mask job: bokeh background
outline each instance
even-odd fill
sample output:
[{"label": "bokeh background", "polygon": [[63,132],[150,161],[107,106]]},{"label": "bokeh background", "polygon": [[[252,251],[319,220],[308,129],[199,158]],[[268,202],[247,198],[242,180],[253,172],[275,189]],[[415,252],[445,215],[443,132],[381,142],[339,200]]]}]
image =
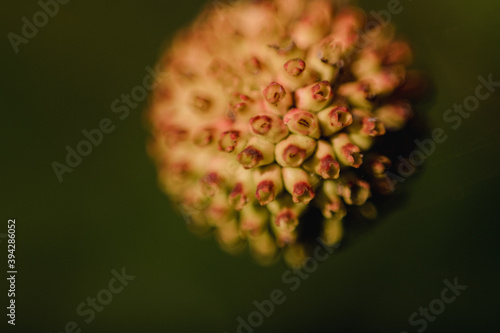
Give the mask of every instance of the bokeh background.
[{"label": "bokeh background", "polygon": [[[322,264],[293,293],[281,278],[287,267],[282,263],[266,268],[258,266],[246,254],[235,258],[220,251],[212,239],[199,239],[187,231],[183,218],[156,186],[155,168],[144,151],[147,135],[141,118],[148,101],[137,106],[124,121],[111,111],[111,102],[141,83],[148,65],[153,67],[170,35],[193,19],[206,2],[201,0],[177,1],[69,1],[16,55],[6,36],[10,32],[20,34],[23,15],[29,18],[40,9],[36,1],[0,0],[0,63],[1,203],[0,234],[7,232],[7,219],[17,219],[17,318],[15,329],[6,324],[7,283],[0,283],[0,332],[64,332],[67,321],[75,321],[82,332],[236,332],[238,315],[246,318],[255,308],[252,301],[268,299],[272,289],[283,289],[287,299],[255,332],[417,332],[407,321],[411,314],[440,296],[444,278],[469,286],[425,331],[429,332],[499,332],[499,202],[500,88],[454,131],[443,119],[443,112],[474,92],[480,75],[500,81],[498,0],[459,2],[452,0],[402,0],[403,12],[391,18],[401,33],[413,41],[416,54],[415,67],[425,70],[434,83],[435,92],[423,111],[431,129],[441,127],[449,137],[426,162],[424,168],[404,184],[406,199],[377,221],[377,226]],[[67,144],[73,147],[83,138],[82,130],[96,128],[102,118],[110,118],[117,128],[59,184],[50,163],[65,160]],[[107,287],[113,269],[123,269],[136,278],[87,324],[76,312],[77,306]],[[387,9],[387,0],[359,0],[359,5],[368,11]],[[0,275],[5,282],[6,260],[6,240],[0,237]]]}]

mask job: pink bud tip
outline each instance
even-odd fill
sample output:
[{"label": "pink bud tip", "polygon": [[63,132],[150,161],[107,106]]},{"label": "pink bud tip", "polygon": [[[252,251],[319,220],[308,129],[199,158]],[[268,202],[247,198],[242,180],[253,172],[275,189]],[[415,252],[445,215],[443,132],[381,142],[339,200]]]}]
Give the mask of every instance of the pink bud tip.
[{"label": "pink bud tip", "polygon": [[227,152],[232,152],[235,148],[238,140],[240,136],[240,132],[238,131],[226,131],[221,134],[221,137],[219,141],[219,150]]},{"label": "pink bud tip", "polygon": [[259,162],[263,160],[264,156],[263,156],[262,152],[252,146],[249,146],[243,150],[237,157],[238,162],[246,169],[250,169],[258,165]]},{"label": "pink bud tip", "polygon": [[333,179],[338,178],[340,170],[340,168],[339,163],[331,156],[329,155],[324,157],[320,160],[319,171],[318,169],[318,174],[320,174],[322,178],[327,179]]},{"label": "pink bud tip", "polygon": [[349,204],[360,205],[364,204],[370,195],[370,185],[365,181],[358,179],[359,180],[349,182],[345,191],[344,196],[344,200]]},{"label": "pink bud tip", "polygon": [[213,129],[207,128],[195,133],[194,140],[195,145],[199,146],[200,147],[204,147],[210,144],[213,140]]},{"label": "pink bud tip", "polygon": [[[287,113],[283,119],[284,123],[288,125],[289,129],[293,132],[307,136],[313,136],[318,129],[318,124],[315,117],[311,113],[306,111],[302,111],[298,109],[294,109]],[[317,133],[317,134],[319,138],[319,133]]]},{"label": "pink bud tip", "polygon": [[252,101],[248,96],[241,94],[237,93],[233,93],[233,102],[229,104],[231,108],[234,112],[239,113],[241,113],[245,111],[247,107],[247,104],[252,102]]},{"label": "pink bud tip", "polygon": [[323,102],[333,97],[333,92],[331,87],[329,81],[322,81],[312,87],[312,95],[313,99],[319,102]]},{"label": "pink bud tip", "polygon": [[384,135],[386,131],[384,126],[382,122],[380,122],[377,118],[371,117],[365,117],[364,119],[363,117],[362,129],[361,131],[365,134],[373,137],[375,136],[379,136]]},{"label": "pink bud tip", "polygon": [[230,194],[229,198],[230,202],[234,207],[237,210],[241,210],[245,204],[249,201],[248,197],[244,194],[243,187],[242,183],[237,183],[236,185]]},{"label": "pink bud tip", "polygon": [[287,73],[293,76],[299,76],[305,69],[306,64],[305,63],[302,59],[291,59],[293,60],[289,60],[284,66],[284,70],[285,69]]},{"label": "pink bud tip", "polygon": [[273,82],[265,88],[263,92],[263,94],[267,102],[274,105],[278,104],[286,95],[285,89],[279,83]]},{"label": "pink bud tip", "polygon": [[307,182],[299,182],[294,185],[293,192],[293,201],[296,203],[301,203],[308,204],[315,196],[314,190],[312,188]]},{"label": "pink bud tip", "polygon": [[374,101],[376,98],[377,97],[373,90],[369,82],[363,81],[365,82],[360,82],[358,89],[363,93],[364,97],[367,101]]},{"label": "pink bud tip", "polygon": [[214,196],[217,191],[219,190],[222,185],[223,181],[221,177],[215,172],[211,172],[206,175],[200,180],[202,187],[203,192],[208,196]]},{"label": "pink bud tip", "polygon": [[256,57],[252,57],[244,63],[244,66],[247,71],[251,74],[256,75],[260,73],[262,69],[262,66],[260,62]]},{"label": "pink bud tip", "polygon": [[339,106],[335,108],[329,113],[330,123],[331,125],[337,127],[345,127],[351,125],[353,121],[352,115],[349,112],[347,108],[342,106]]},{"label": "pink bud tip", "polygon": [[279,226],[283,223],[289,225],[296,223],[296,216],[292,211],[287,209],[276,216],[275,222],[277,226]]},{"label": "pink bud tip", "polygon": [[288,166],[293,167],[299,167],[304,161],[307,153],[305,149],[302,149],[295,145],[291,144],[291,145],[287,146],[284,151],[282,157],[283,155],[283,159],[287,164]]},{"label": "pink bud tip", "polygon": [[375,157],[370,160],[368,166],[370,173],[376,177],[380,177],[384,176],[385,172],[390,168],[391,164],[391,160],[385,156],[380,155]]},{"label": "pink bud tip", "polygon": [[271,202],[275,199],[275,187],[273,182],[268,180],[267,180],[260,182],[257,187],[256,193],[256,197],[259,201],[259,202],[262,206],[266,205]]},{"label": "pink bud tip", "polygon": [[340,202],[338,201],[334,201],[329,203],[325,205],[325,211],[329,212],[330,214],[328,215],[332,215],[338,212],[340,208]]},{"label": "pink bud tip", "polygon": [[272,119],[269,117],[264,115],[261,115],[251,118],[249,122],[253,132],[257,134],[263,135],[267,134],[270,130],[272,126]]},{"label": "pink bud tip", "polygon": [[348,143],[342,147],[342,153],[350,164],[355,168],[359,168],[362,163],[362,159],[363,155],[360,152],[360,148],[352,143]]}]

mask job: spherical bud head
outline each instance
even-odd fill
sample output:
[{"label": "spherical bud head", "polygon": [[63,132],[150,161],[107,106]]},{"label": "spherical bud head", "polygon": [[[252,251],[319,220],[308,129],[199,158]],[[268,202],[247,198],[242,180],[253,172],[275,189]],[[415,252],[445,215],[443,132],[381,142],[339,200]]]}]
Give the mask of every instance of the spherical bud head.
[{"label": "spherical bud head", "polygon": [[[383,153],[398,157],[398,144],[392,145],[390,141],[399,136],[383,134],[404,129],[412,114],[410,104],[422,91],[423,77],[406,68],[413,59],[407,42],[396,40],[393,25],[377,24],[366,34],[367,16],[361,9],[327,0],[244,0],[230,5],[207,9],[194,24],[175,38],[170,49],[159,61],[159,68],[169,74],[161,77],[150,73],[158,83],[153,90],[148,118],[151,123],[152,142],[149,146],[150,155],[157,161],[159,185],[181,208],[191,230],[204,234],[213,233],[222,250],[235,254],[248,245],[252,255],[260,264],[270,264],[282,253],[289,266],[302,266],[312,254],[314,240],[320,238],[329,246],[336,246],[343,236],[342,220],[348,213],[371,218],[376,217],[376,208],[368,200],[372,192],[387,194],[394,192],[396,181],[389,176],[390,160]],[[310,221],[320,211],[323,220]]]}]

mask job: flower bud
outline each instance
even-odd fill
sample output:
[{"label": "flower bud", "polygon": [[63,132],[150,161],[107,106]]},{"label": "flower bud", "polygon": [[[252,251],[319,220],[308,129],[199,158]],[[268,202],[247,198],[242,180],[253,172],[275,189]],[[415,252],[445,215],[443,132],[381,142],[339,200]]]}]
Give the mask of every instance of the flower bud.
[{"label": "flower bud", "polygon": [[359,110],[353,110],[354,121],[353,125],[348,128],[349,133],[349,137],[351,141],[363,150],[366,151],[370,149],[374,143],[374,137],[380,136],[384,135],[386,131],[385,127],[381,121],[374,116],[371,112]]},{"label": "flower bud", "polygon": [[294,168],[286,167],[282,169],[284,185],[286,189],[293,197],[293,201],[296,203],[300,203],[307,204],[315,197],[315,193],[313,187],[313,183],[311,178],[303,169],[299,168]]},{"label": "flower bud", "polygon": [[274,145],[268,141],[256,137],[252,137],[249,141],[246,147],[242,152],[238,154],[237,159],[240,164],[246,169],[250,169],[258,166],[262,166],[270,164],[274,162]]},{"label": "flower bud", "polygon": [[317,114],[322,135],[325,136],[330,136],[340,131],[346,127],[352,124],[353,119],[351,114],[346,107],[342,106],[333,106],[321,111]]},{"label": "flower bud", "polygon": [[338,179],[340,171],[340,166],[338,162],[335,158],[335,156],[332,145],[328,142],[323,140],[319,140],[317,144],[317,148],[312,158],[308,159],[303,165],[303,168],[308,171],[316,173],[324,179]]},{"label": "flower bud", "polygon": [[359,168],[363,161],[363,156],[359,147],[354,144],[350,141],[348,136],[344,133],[336,134],[332,139],[332,145],[338,161],[345,166],[350,166],[355,168]]},{"label": "flower bud", "polygon": [[371,195],[370,187],[369,183],[365,181],[358,178],[351,173],[345,175],[343,174],[340,179],[340,183],[338,186],[338,191],[341,196],[346,204],[359,206],[363,205],[366,201]]},{"label": "flower bud", "polygon": [[208,223],[213,226],[219,226],[224,224],[235,217],[233,208],[229,205],[228,200],[227,194],[224,192],[219,192],[211,198],[209,202],[204,210],[204,214],[206,215]]},{"label": "flower bud", "polygon": [[247,138],[243,135],[241,131],[237,130],[229,130],[221,133],[219,141],[219,150],[226,152],[237,152],[241,151],[247,142]]},{"label": "flower bud", "polygon": [[293,39],[299,48],[305,49],[316,43],[322,39],[328,31],[331,23],[331,17],[332,7],[330,1],[314,0],[309,3],[304,14],[302,16],[300,20],[298,20],[292,28],[291,35]]},{"label": "flower bud", "polygon": [[387,157],[383,155],[377,154],[368,155],[364,164],[366,171],[371,175],[376,178],[380,178],[384,177],[387,171],[391,165],[391,160]]},{"label": "flower bud", "polygon": [[291,90],[295,90],[305,85],[312,83],[316,78],[310,70],[306,68],[306,62],[300,58],[296,58],[287,61],[283,66],[283,69],[279,70],[278,77],[279,81],[283,83],[285,86]]},{"label": "flower bud", "polygon": [[206,97],[199,96],[195,96],[192,102],[192,106],[195,111],[196,112],[207,113],[210,111],[212,104],[210,100]]},{"label": "flower bud", "polygon": [[293,59],[288,61],[284,66],[285,71],[291,76],[295,76],[296,77],[301,75],[304,71],[306,66],[305,62],[302,59],[298,58],[297,59]]},{"label": "flower bud", "polygon": [[242,209],[246,204],[253,200],[255,191],[255,185],[254,185],[252,172],[245,169],[241,167],[236,174],[236,181],[234,186],[229,195],[229,201],[230,205],[234,207],[234,209],[238,211]]},{"label": "flower bud", "polygon": [[260,114],[250,119],[249,122],[252,132],[263,137],[272,142],[275,143],[279,142],[287,136],[289,132],[287,128],[282,119],[277,116],[269,114]]},{"label": "flower bud", "polygon": [[296,90],[295,95],[296,105],[298,109],[306,110],[316,112],[321,110],[328,106],[328,104],[332,101],[334,94],[329,81],[320,81],[322,82],[315,83]]},{"label": "flower bud", "polygon": [[376,98],[376,94],[372,88],[370,82],[366,81],[357,81],[343,84],[338,88],[337,93],[342,96],[348,99],[348,100],[353,106],[361,108],[371,110],[372,106],[371,102]]},{"label": "flower bud", "polygon": [[412,112],[411,107],[408,103],[400,102],[395,102],[397,103],[387,104],[382,106],[374,111],[375,116],[381,121],[388,130],[393,131],[401,130],[405,126],[407,122],[412,116]]},{"label": "flower bud", "polygon": [[256,110],[255,101],[248,96],[240,93],[234,93],[232,98],[229,103],[230,113],[231,111],[231,117],[235,119],[239,119],[243,118],[244,119],[253,114]]},{"label": "flower bud", "polygon": [[383,59],[384,65],[403,64],[407,66],[411,64],[413,59],[412,51],[410,47],[407,42],[401,41],[392,41],[387,47],[385,55]]},{"label": "flower bud", "polygon": [[213,171],[208,173],[205,176],[200,179],[200,183],[202,191],[205,195],[209,196],[213,196],[221,191],[223,187],[225,184],[225,179],[217,172]]},{"label": "flower bud", "polygon": [[371,88],[374,94],[379,95],[386,95],[391,93],[403,84],[405,80],[406,75],[406,71],[404,67],[397,65],[392,65],[394,66],[385,67],[376,73],[367,77],[362,78],[371,82]]},{"label": "flower bud", "polygon": [[235,219],[233,219],[223,224],[216,229],[215,236],[218,242],[221,249],[231,254],[236,254],[240,252],[244,249],[245,244],[242,240],[240,236],[239,230]]},{"label": "flower bud", "polygon": [[240,228],[243,233],[251,237],[255,237],[265,231],[267,227],[267,223],[269,219],[269,213],[267,209],[250,204],[245,206],[244,206],[240,212]]},{"label": "flower bud", "polygon": [[309,54],[307,61],[314,70],[319,73],[322,80],[334,81],[338,74],[340,68],[344,67],[346,61],[345,57],[352,47],[354,43],[349,32],[339,30],[322,40]]},{"label": "flower bud", "polygon": [[304,50],[299,49],[293,39],[289,37],[277,36],[273,42],[267,44],[265,55],[271,67],[280,69],[287,62],[292,59],[303,59],[305,54]]},{"label": "flower bud", "polygon": [[287,194],[280,197],[268,205],[268,208],[272,215],[272,220],[271,227],[276,237],[277,246],[282,247],[295,243],[297,238],[297,233],[296,228],[299,222],[299,219],[306,206],[294,204],[290,195]]},{"label": "flower bud", "polygon": [[268,166],[260,168],[255,169],[254,174],[254,182],[256,185],[256,192],[255,196],[261,205],[266,205],[273,201],[283,190],[283,183],[282,179],[281,168],[277,164],[273,164]]},{"label": "flower bud", "polygon": [[292,134],[286,139],[282,141],[277,144],[275,150],[276,162],[282,166],[298,167],[308,158],[314,153],[316,146],[316,141],[312,138],[296,134]]},{"label": "flower bud", "polygon": [[276,82],[273,82],[264,89],[263,94],[264,98],[266,102],[266,105],[269,111],[276,112],[281,115],[285,113],[292,105],[293,103],[291,94],[285,90],[285,88],[280,84]]},{"label": "flower bud", "polygon": [[201,147],[205,147],[212,143],[214,139],[215,131],[213,128],[203,128],[198,131],[193,132],[193,141],[196,146]]},{"label": "flower bud", "polygon": [[326,219],[323,226],[323,230],[321,238],[324,243],[328,246],[332,246],[338,243],[342,240],[343,236],[343,231],[342,218],[335,217],[331,219]]},{"label": "flower bud", "polygon": [[[272,222],[271,226],[276,238],[276,242],[277,246],[282,248],[286,246],[289,246],[293,244],[297,241],[297,232],[294,226],[294,228],[290,228],[287,224],[283,223],[282,222],[279,226]],[[283,214],[293,214],[289,211],[287,211],[287,212]]]},{"label": "flower bud", "polygon": [[297,109],[292,109],[284,116],[283,121],[284,121],[291,133],[299,134],[312,137],[312,138],[319,139],[320,133],[318,122],[316,115],[310,112]]},{"label": "flower bud", "polygon": [[372,179],[371,184],[373,189],[377,192],[383,195],[388,195],[394,193],[396,189],[395,185],[396,181],[389,176],[388,174],[384,174],[379,177],[376,177]]},{"label": "flower bud", "polygon": [[291,195],[285,193],[277,198],[276,200],[270,203],[267,207],[273,216],[271,225],[281,226],[285,225],[292,230],[298,225],[298,220],[304,210],[307,206],[303,204],[295,204]]},{"label": "flower bud", "polygon": [[319,190],[318,196],[316,197],[315,202],[318,207],[321,211],[324,217],[330,219],[336,216],[341,218],[346,215],[345,207],[339,195],[339,189],[336,181],[328,180],[322,183],[323,184]]}]

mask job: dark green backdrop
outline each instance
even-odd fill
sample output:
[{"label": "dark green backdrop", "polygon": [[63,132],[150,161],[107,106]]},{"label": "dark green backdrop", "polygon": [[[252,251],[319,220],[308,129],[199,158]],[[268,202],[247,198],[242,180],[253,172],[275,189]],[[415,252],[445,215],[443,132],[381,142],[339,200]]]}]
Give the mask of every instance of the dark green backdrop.
[{"label": "dark green backdrop", "polygon": [[[287,299],[255,332],[417,332],[407,321],[411,314],[440,296],[444,279],[455,279],[469,287],[429,325],[426,332],[498,332],[499,271],[498,266],[499,210],[499,91],[494,93],[455,131],[443,119],[443,112],[473,93],[480,75],[500,81],[499,44],[498,40],[500,3],[496,0],[460,2],[453,0],[403,0],[404,12],[392,18],[401,33],[412,39],[417,58],[416,66],[427,71],[437,90],[427,111],[431,128],[443,128],[449,137],[427,161],[420,175],[411,178],[404,186],[409,198],[380,220],[378,226],[359,238],[355,243],[325,262],[293,293],[280,277],[288,269],[281,263],[270,268],[257,267],[247,255],[232,257],[220,251],[212,239],[200,240],[187,231],[182,218],[157,188],[154,168],[145,152],[146,132],[140,119],[147,102],[138,105],[124,121],[111,111],[111,102],[141,83],[147,67],[154,64],[167,37],[194,18],[204,1],[69,1],[16,55],[7,36],[8,32],[20,33],[23,15],[31,18],[40,8],[36,1],[0,0],[0,55],[1,163],[0,234],[6,234],[8,218],[17,219],[17,324],[14,329],[6,324],[7,283],[0,284],[0,331],[35,332],[63,332],[67,322],[75,321],[83,332],[236,332],[238,316],[247,317],[255,308],[252,301],[267,299],[273,289],[283,289]],[[59,184],[50,164],[54,161],[64,162],[66,145],[74,147],[83,137],[81,130],[96,128],[103,117],[112,119],[115,130]],[[113,269],[122,270],[136,277],[88,325],[76,311],[77,306],[108,286]],[[6,240],[0,237],[0,276],[5,282]],[[367,10],[386,9],[387,1],[362,1],[358,3]]]}]

